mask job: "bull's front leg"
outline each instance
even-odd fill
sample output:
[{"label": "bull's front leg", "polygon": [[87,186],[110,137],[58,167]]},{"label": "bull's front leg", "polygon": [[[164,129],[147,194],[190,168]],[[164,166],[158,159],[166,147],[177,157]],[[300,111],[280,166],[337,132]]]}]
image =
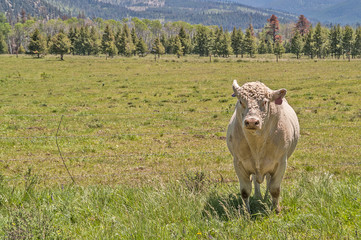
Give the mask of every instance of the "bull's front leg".
[{"label": "bull's front leg", "polygon": [[241,196],[243,200],[247,210],[249,214],[251,213],[250,211],[249,198],[251,194],[252,188],[252,184],[249,173],[247,174],[242,165],[243,164],[240,164],[239,160],[235,158],[234,161],[234,165],[235,169],[239,182],[240,186],[240,190]]},{"label": "bull's front leg", "polygon": [[280,186],[286,169],[286,163],[287,161],[285,157],[272,175],[271,173],[271,177],[269,185],[269,191],[272,197],[272,204],[273,208],[277,214],[280,213],[281,209],[279,204],[279,200],[281,188]]}]

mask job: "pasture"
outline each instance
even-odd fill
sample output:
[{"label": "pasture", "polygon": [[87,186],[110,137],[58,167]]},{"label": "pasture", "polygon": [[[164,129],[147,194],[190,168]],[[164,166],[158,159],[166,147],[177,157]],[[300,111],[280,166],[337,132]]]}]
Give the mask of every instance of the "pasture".
[{"label": "pasture", "polygon": [[[289,57],[276,63],[273,58],[265,59],[228,58],[209,63],[209,59],[192,56],[180,58],[165,56],[155,63],[152,56],[144,58],[118,58],[66,56],[64,62],[53,56],[37,59],[27,56],[1,55],[0,60],[0,177],[0,236],[12,239],[26,238],[73,239],[257,239],[342,238],[359,239],[361,232],[361,106],[361,61],[293,59]],[[248,81],[261,81],[273,89],[284,88],[288,90],[286,98],[298,115],[301,128],[301,138],[295,152],[289,161],[281,192],[281,215],[276,215],[269,210],[270,202],[251,198],[252,215],[248,216],[243,210],[232,160],[225,143],[225,131],[234,108],[235,99],[231,97],[233,78],[241,84]],[[74,181],[74,185],[64,165],[64,161]]]}]

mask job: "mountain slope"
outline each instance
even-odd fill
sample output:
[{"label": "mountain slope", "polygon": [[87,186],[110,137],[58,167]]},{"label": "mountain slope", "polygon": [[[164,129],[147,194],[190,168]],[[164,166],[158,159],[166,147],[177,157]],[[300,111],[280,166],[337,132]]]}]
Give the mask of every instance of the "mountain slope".
[{"label": "mountain slope", "polygon": [[302,14],[309,18],[314,20],[314,22],[318,21],[335,23],[348,24],[352,24],[357,22],[361,22],[361,0],[232,0],[235,2],[248,4],[252,6],[267,8],[278,9],[281,11],[285,11],[293,13],[298,15]]},{"label": "mountain slope", "polygon": [[60,16],[63,14],[57,8],[43,0],[0,0],[0,12],[3,12],[7,14],[8,18],[15,21],[20,15],[22,10],[24,10],[26,14],[30,14],[36,16],[38,16],[50,19],[51,18],[55,18]]},{"label": "mountain slope", "polygon": [[[226,0],[0,0],[0,3],[13,3],[17,1],[24,4],[34,5],[34,2],[39,2],[47,4],[57,11],[61,11],[63,15],[76,16],[83,11],[86,16],[91,18],[100,17],[104,19],[110,19],[119,20],[134,17],[150,19],[158,19],[162,21],[184,21],[193,24],[215,25],[222,26],[227,29],[231,29],[235,26],[245,28],[251,23],[257,28],[261,28],[267,23],[267,19],[273,14],[277,15],[280,21],[284,23],[296,20],[296,16],[278,11],[274,10],[269,10],[252,7]],[[26,12],[34,15],[40,15],[36,9],[29,8]],[[57,15],[61,16],[61,12]]]}]

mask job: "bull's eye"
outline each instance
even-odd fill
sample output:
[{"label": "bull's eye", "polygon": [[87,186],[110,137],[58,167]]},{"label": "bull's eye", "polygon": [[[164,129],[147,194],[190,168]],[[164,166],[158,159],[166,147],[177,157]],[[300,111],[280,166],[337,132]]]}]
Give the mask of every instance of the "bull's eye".
[{"label": "bull's eye", "polygon": [[242,107],[245,108],[246,108],[245,103],[240,100],[241,101],[239,101]]}]

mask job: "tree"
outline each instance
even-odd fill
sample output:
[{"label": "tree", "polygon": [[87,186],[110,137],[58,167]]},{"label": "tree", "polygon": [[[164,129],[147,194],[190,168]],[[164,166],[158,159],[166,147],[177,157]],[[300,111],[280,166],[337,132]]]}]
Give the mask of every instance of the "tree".
[{"label": "tree", "polygon": [[274,48],[274,53],[276,56],[276,60],[278,63],[278,59],[281,58],[282,55],[285,51],[285,49],[282,44],[281,40],[277,39],[274,45],[275,45]]},{"label": "tree", "polygon": [[188,35],[187,35],[185,30],[183,26],[181,26],[178,36],[181,42],[183,49],[183,54],[186,55],[184,54],[189,54],[191,51],[191,42]]},{"label": "tree", "polygon": [[165,49],[161,42],[160,42],[159,38],[156,38],[153,43],[152,50],[151,52],[155,55],[155,62],[158,54],[158,58],[160,58],[160,54],[161,55],[165,53]]},{"label": "tree", "polygon": [[118,49],[118,53],[125,56],[131,56],[133,53],[134,55],[135,47],[129,28],[127,24],[125,24],[124,23],[123,28],[122,32],[121,30],[118,31],[116,41],[116,45]]},{"label": "tree", "polygon": [[354,57],[357,56],[361,56],[361,27],[359,27],[356,29],[355,40],[353,44],[352,53],[353,58]]},{"label": "tree", "polygon": [[143,57],[144,55],[148,50],[147,46],[144,41],[142,37],[141,36],[138,40],[136,47],[136,52],[139,56]]},{"label": "tree", "polygon": [[330,49],[332,56],[339,58],[342,54],[342,38],[343,38],[341,29],[340,25],[338,25],[331,28],[331,29],[329,37],[330,43]]},{"label": "tree", "polygon": [[307,33],[306,38],[303,50],[304,54],[310,57],[313,59],[317,51],[315,44],[313,30],[314,29],[310,28],[308,34]]},{"label": "tree", "polygon": [[231,46],[233,50],[233,52],[237,58],[239,54],[241,54],[242,45],[243,37],[243,33],[241,29],[239,27],[238,31],[234,26],[231,36]]},{"label": "tree", "polygon": [[195,42],[194,49],[194,53],[198,54],[201,56],[208,56],[209,54],[208,47],[208,43],[210,39],[208,28],[202,25],[198,27],[197,32],[195,36]]},{"label": "tree", "polygon": [[30,37],[30,42],[28,46],[29,51],[33,54],[37,54],[37,57],[40,58],[40,54],[44,53],[45,51],[45,43],[44,39],[40,33],[39,29],[37,27],[33,32]]},{"label": "tree", "polygon": [[300,15],[295,27],[295,29],[299,32],[302,37],[306,35],[309,31],[309,29],[311,25],[311,24],[304,15]]},{"label": "tree", "polygon": [[118,51],[116,46],[114,42],[114,36],[112,31],[109,26],[110,25],[107,25],[104,31],[102,38],[101,44],[102,48],[102,52],[110,57],[114,56]]},{"label": "tree", "polygon": [[91,53],[97,55],[100,51],[100,46],[101,44],[98,33],[96,31],[95,27],[92,27],[90,33],[90,47]]},{"label": "tree", "polygon": [[76,39],[75,38],[74,46],[74,50],[75,54],[84,55],[90,55],[91,51],[91,46],[89,29],[86,25],[85,27],[82,26]]},{"label": "tree", "polygon": [[314,41],[314,45],[317,57],[320,58],[321,58],[322,52],[323,46],[324,48],[324,43],[326,39],[323,35],[322,30],[321,24],[319,22],[316,26],[314,35],[313,36]]},{"label": "tree", "polygon": [[177,55],[178,58],[180,58],[180,56],[183,56],[183,47],[180,40],[178,36],[176,36],[174,41],[173,48],[173,53]]},{"label": "tree", "polygon": [[267,34],[271,36],[271,40],[272,39],[274,43],[279,39],[280,41],[280,37],[278,33],[279,31],[279,21],[277,17],[273,14],[270,18],[271,19],[267,19],[268,23],[268,26],[266,27],[267,31],[268,29]]},{"label": "tree", "polygon": [[348,25],[344,28],[344,32],[342,42],[343,53],[344,55],[345,53],[350,61],[351,52],[353,44],[354,39],[353,38],[353,29],[349,26]]},{"label": "tree", "polygon": [[63,58],[64,54],[68,53],[70,49],[71,43],[71,42],[68,38],[64,33],[65,32],[61,31],[59,33],[54,36],[51,40],[51,43],[49,51],[53,54],[60,54],[61,58],[61,60],[65,60]]},{"label": "tree", "polygon": [[6,43],[3,35],[1,31],[0,33],[0,54],[3,54],[8,52],[7,44]]},{"label": "tree", "polygon": [[295,31],[295,33],[291,40],[291,53],[297,54],[296,55],[297,59],[299,59],[301,52],[302,54],[303,43],[302,38],[299,32],[300,31]]},{"label": "tree", "polygon": [[78,37],[77,29],[72,27],[69,29],[68,36],[68,37],[71,43],[70,51],[74,56],[75,52],[75,43]]},{"label": "tree", "polygon": [[230,54],[232,54],[231,42],[230,37],[228,32],[224,32],[221,38],[220,47],[220,54],[224,57],[229,57]]},{"label": "tree", "polygon": [[249,54],[251,58],[252,57],[253,57],[256,52],[257,48],[255,38],[252,33],[252,25],[250,25],[250,27],[246,29],[246,32],[243,43],[244,43],[243,46],[245,53]]}]

